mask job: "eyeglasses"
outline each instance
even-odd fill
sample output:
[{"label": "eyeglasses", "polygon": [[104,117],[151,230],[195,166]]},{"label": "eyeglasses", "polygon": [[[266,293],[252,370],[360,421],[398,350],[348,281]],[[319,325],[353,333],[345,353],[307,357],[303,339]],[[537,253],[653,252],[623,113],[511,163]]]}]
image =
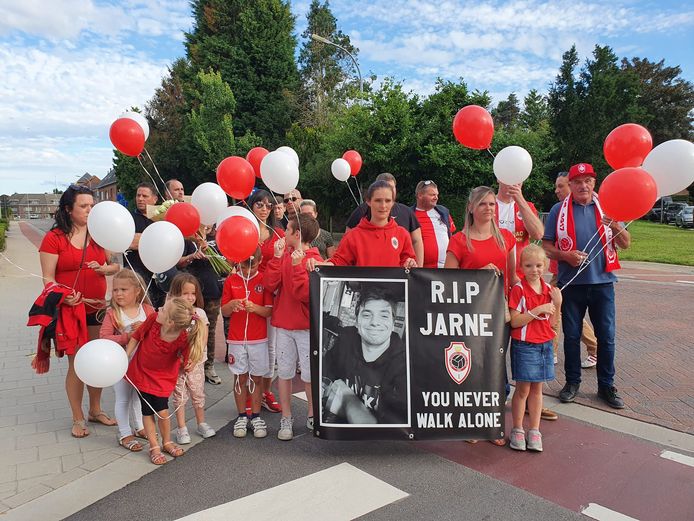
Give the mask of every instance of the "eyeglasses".
[{"label": "eyeglasses", "polygon": [[290,202],[294,202],[300,199],[297,197],[291,197],[289,198],[285,198],[284,201],[285,204]]},{"label": "eyeglasses", "polygon": [[265,208],[269,209],[273,209],[274,204],[269,202],[266,203],[261,201],[256,201],[253,206],[259,209]]}]

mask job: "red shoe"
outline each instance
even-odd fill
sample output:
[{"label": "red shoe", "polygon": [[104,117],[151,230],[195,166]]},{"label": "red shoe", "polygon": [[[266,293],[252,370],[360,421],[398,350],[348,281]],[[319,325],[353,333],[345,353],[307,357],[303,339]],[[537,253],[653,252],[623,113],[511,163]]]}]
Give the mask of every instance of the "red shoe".
[{"label": "red shoe", "polygon": [[261,406],[271,412],[276,413],[281,412],[281,408],[274,395],[271,391],[263,393]]},{"label": "red shoe", "polygon": [[245,408],[246,416],[249,418],[251,418],[252,414],[252,410],[251,397],[247,398]]}]

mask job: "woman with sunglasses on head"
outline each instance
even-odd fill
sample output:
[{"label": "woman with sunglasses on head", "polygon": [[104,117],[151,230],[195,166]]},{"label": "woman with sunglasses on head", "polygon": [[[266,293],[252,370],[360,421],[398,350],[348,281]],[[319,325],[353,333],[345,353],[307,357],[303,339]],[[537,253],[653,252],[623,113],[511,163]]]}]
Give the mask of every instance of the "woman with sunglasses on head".
[{"label": "woman with sunglasses on head", "polygon": [[[284,230],[278,225],[274,211],[275,197],[267,191],[259,188],[248,198],[248,205],[258,221],[260,229],[259,242],[261,253],[260,265],[257,270],[262,275],[268,263],[274,256],[274,246],[277,241],[285,236]],[[271,388],[275,364],[275,328],[270,325],[268,319],[268,350],[270,371],[262,378],[262,406],[271,412],[280,412],[281,409]],[[247,409],[250,409],[250,400],[247,404]]]},{"label": "woman with sunglasses on head", "polygon": [[[94,204],[93,192],[87,187],[72,184],[61,196],[55,216],[55,222],[51,229],[44,237],[39,249],[42,274],[45,284],[56,283],[73,289],[58,305],[73,307],[71,315],[76,317],[75,324],[78,329],[76,339],[66,345],[63,337],[58,339],[57,348],[67,355],[69,363],[65,386],[73,416],[72,437],[81,438],[89,435],[82,408],[84,385],[74,371],[74,357],[81,345],[77,339],[87,337],[89,341],[98,338],[100,326],[97,317],[97,311],[106,307],[105,299],[107,287],[106,276],[114,274],[120,270],[111,253],[105,250],[90,238],[87,227],[88,216]],[[89,402],[88,420],[110,426],[117,423],[101,409],[100,401],[102,389],[88,386]]]}]

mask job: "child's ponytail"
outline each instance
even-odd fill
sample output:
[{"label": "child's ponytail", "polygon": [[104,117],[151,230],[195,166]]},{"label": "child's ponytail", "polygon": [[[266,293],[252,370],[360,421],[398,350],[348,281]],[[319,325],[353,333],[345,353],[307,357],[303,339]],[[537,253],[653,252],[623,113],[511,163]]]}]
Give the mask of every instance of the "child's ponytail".
[{"label": "child's ponytail", "polygon": [[202,323],[201,318],[196,315],[193,306],[187,301],[180,297],[172,297],[167,302],[169,309],[169,318],[178,330],[186,330],[188,339],[189,349],[189,353],[188,358],[192,365],[199,363],[203,358],[206,347],[206,325]]},{"label": "child's ponytail", "polygon": [[200,317],[195,317],[188,331],[189,355],[189,359],[192,367],[202,361],[206,350],[205,334],[206,326],[201,321]]}]

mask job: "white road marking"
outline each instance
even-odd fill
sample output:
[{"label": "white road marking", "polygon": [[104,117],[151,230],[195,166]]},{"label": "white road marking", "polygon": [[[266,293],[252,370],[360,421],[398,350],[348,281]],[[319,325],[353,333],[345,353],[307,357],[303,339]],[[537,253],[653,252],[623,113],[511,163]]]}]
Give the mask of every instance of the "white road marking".
[{"label": "white road marking", "polygon": [[694,457],[687,456],[673,451],[665,450],[661,452],[660,457],[674,461],[694,468]]},{"label": "white road marking", "polygon": [[689,284],[694,284],[694,281],[682,280],[677,280],[674,282]]},{"label": "white road marking", "polygon": [[178,521],[224,521],[249,518],[264,519],[282,519],[286,521],[313,519],[350,520],[367,514],[410,495],[347,463],[343,463],[324,470],[248,496],[180,518]]},{"label": "white road marking", "polygon": [[588,507],[582,510],[582,514],[593,519],[600,521],[638,521],[637,519],[620,513],[594,503],[589,503]]},{"label": "white road marking", "polygon": [[297,398],[306,402],[307,402],[307,396],[304,390],[300,392],[294,393],[293,396]]}]

